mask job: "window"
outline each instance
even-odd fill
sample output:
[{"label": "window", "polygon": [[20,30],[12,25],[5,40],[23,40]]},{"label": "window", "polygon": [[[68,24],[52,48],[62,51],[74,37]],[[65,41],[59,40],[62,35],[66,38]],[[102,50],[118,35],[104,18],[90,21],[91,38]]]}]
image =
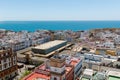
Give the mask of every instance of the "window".
[{"label": "window", "polygon": [[4,64],[4,68],[6,69],[7,68],[7,64]]},{"label": "window", "polygon": [[6,62],[6,59],[4,59],[4,62]]},{"label": "window", "polygon": [[16,60],[14,60],[13,62],[14,66],[16,64]]},{"label": "window", "polygon": [[1,54],[1,57],[3,57],[3,54]]},{"label": "window", "polygon": [[0,66],[0,72],[2,70],[2,66]]},{"label": "window", "polygon": [[55,69],[55,72],[57,72],[57,69]]},{"label": "window", "polygon": [[8,54],[9,53],[6,53],[6,57]]},{"label": "window", "polygon": [[4,54],[4,58],[6,55],[7,54]]},{"label": "window", "polygon": [[8,55],[10,55],[10,52],[8,52]]},{"label": "window", "polygon": [[10,63],[11,62],[11,58],[9,58]]},{"label": "window", "polygon": [[14,60],[16,60],[16,56],[14,56]]},{"label": "window", "polygon": [[9,63],[9,67],[11,67],[11,63]]},{"label": "window", "polygon": [[56,76],[55,78],[54,76],[54,80],[57,80]]}]

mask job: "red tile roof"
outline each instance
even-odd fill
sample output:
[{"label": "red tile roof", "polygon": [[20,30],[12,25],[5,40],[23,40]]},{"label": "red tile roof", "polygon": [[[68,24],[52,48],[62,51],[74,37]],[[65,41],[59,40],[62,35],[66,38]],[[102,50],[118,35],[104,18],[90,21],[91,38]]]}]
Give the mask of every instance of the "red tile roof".
[{"label": "red tile roof", "polygon": [[[50,75],[48,75],[45,73],[50,72],[50,69],[46,69],[45,64],[42,64],[42,65],[35,69],[35,71],[23,79],[23,80],[33,80],[39,78],[50,80]],[[70,71],[74,68],[72,66],[66,66],[65,70],[66,69],[66,75],[68,75]],[[41,72],[41,70],[43,70],[43,73]],[[45,70],[47,70],[46,72]],[[37,72],[37,71],[39,71]],[[37,70],[38,69],[38,70]],[[39,72],[40,71],[40,72]],[[44,74],[43,74],[44,73]]]},{"label": "red tile roof", "polygon": [[66,69],[66,75],[68,75],[68,74],[72,69],[72,67],[70,66],[66,66],[65,71]]},{"label": "red tile roof", "polygon": [[80,59],[76,58],[72,58],[70,64],[71,65],[73,65],[75,67],[80,61]]},{"label": "red tile roof", "polygon": [[[50,80],[50,74],[49,76],[50,70],[51,69],[47,69],[45,64],[43,64],[41,65],[35,69],[35,71],[23,79],[24,80],[34,80],[38,78],[40,78]],[[74,66],[74,67],[79,63],[80,59],[76,58],[72,58],[70,64],[71,65],[72,65],[72,66],[68,66],[65,67],[66,71],[66,76],[69,75],[69,74],[72,70],[73,69],[75,68],[71,67]]]},{"label": "red tile roof", "polygon": [[34,72],[32,73],[24,79],[22,80],[35,80],[41,78],[39,79],[43,79],[50,80],[50,76],[42,74],[41,74]]}]

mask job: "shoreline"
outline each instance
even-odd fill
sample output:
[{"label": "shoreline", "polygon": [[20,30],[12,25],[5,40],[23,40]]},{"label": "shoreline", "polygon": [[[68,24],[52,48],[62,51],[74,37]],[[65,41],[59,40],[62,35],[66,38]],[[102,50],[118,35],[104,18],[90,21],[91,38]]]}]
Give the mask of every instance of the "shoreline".
[{"label": "shoreline", "polygon": [[2,29],[0,27],[0,31],[7,31],[16,32],[20,32],[24,31],[31,32],[43,31],[47,30],[45,31],[51,31],[55,32],[60,31],[70,31],[77,32],[82,31],[80,32],[85,31],[98,31],[111,30],[120,30],[120,28],[98,28],[86,30],[75,30],[77,31],[73,30],[51,30],[43,29],[39,29],[35,31],[30,31],[26,30],[16,31],[12,30]]}]

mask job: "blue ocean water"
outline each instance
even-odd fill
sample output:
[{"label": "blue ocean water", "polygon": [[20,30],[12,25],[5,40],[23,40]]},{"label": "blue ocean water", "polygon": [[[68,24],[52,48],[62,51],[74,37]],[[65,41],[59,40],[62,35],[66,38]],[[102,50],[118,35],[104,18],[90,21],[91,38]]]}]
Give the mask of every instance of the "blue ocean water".
[{"label": "blue ocean water", "polygon": [[17,31],[26,30],[31,32],[35,31],[39,29],[52,30],[71,30],[75,31],[80,30],[87,30],[99,28],[120,28],[120,21],[1,21],[0,24],[0,29],[3,29]]}]

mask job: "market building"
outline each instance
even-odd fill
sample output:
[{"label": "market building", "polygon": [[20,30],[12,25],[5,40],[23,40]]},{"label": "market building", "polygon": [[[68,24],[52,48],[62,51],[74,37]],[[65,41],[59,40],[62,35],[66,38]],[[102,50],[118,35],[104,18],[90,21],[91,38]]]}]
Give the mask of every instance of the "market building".
[{"label": "market building", "polygon": [[55,41],[51,41],[38,46],[32,48],[32,50],[36,55],[36,53],[41,54],[47,54],[53,51],[66,45],[68,43],[66,41],[58,40],[53,40]]}]

